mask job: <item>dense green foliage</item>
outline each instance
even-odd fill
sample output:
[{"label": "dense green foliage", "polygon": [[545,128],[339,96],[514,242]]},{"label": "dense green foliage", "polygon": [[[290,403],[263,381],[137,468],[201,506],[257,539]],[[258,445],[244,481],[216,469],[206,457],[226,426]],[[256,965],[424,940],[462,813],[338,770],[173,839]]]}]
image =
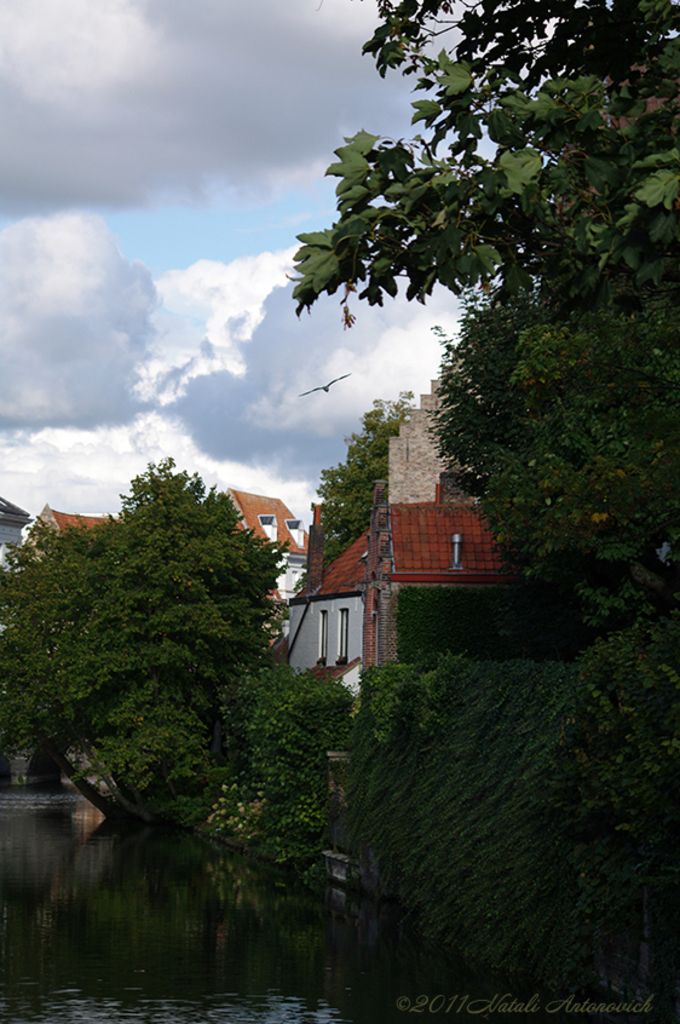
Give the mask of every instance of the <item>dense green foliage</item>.
[{"label": "dense green foliage", "polygon": [[446,338],[440,328],[434,328],[443,345],[439,393],[440,405],[434,416],[438,448],[457,482],[466,493],[479,497],[485,494],[489,478],[503,466],[509,454],[524,450],[529,442],[531,424],[526,422],[526,407],[520,388],[511,381],[519,359],[517,348],[521,331],[549,321],[549,312],[544,305],[528,296],[511,300],[502,306],[484,296],[469,294],[465,298],[462,318],[455,338]]},{"label": "dense green foliage", "polygon": [[[326,172],[340,179],[337,189],[339,220],[329,229],[299,236],[302,246],[296,257],[300,273],[294,293],[299,312],[322,294],[344,289],[345,321],[352,322],[346,299],[355,289],[373,305],[397,293],[399,277],[406,278],[406,298],[424,301],[438,282],[456,293],[479,282],[487,289],[493,282],[506,297],[539,284],[564,307],[586,308],[615,302],[630,310],[663,282],[678,288],[680,247],[680,152],[677,147],[676,125],[680,70],[679,6],[671,0],[641,0],[610,11],[617,30],[624,7],[634,29],[624,78],[612,78],[614,63],[611,45],[597,55],[597,73],[583,67],[565,68],[563,58],[536,63],[529,48],[523,54],[525,78],[504,64],[502,51],[495,62],[487,55],[461,61],[456,51],[477,50],[477,40],[471,35],[434,57],[416,31],[380,41],[380,54],[402,47],[408,70],[418,73],[418,89],[428,97],[414,102],[413,123],[423,122],[426,134],[411,140],[384,140],[362,131],[336,151],[338,159]],[[539,5],[518,31],[540,26],[539,37],[545,38],[550,30],[550,5]],[[496,4],[482,4],[470,18],[482,27]],[[610,12],[599,4],[598,40],[605,38]],[[589,3],[579,8],[579,30],[588,18]],[[518,16],[526,4],[516,4],[513,13]]]},{"label": "dense green foliage", "polygon": [[350,822],[360,850],[369,845],[377,858],[383,884],[416,910],[426,935],[460,950],[467,957],[568,990],[595,981],[597,952],[628,953],[630,973],[622,984],[633,984],[645,927],[651,946],[652,970],[643,982],[654,995],[655,1011],[649,1019],[672,1022],[673,989],[680,970],[680,872],[677,855],[680,819],[680,619],[674,617],[651,628],[596,643],[578,666],[544,662],[477,662],[448,655],[427,673],[397,663],[365,674],[353,743],[348,797]]},{"label": "dense green foliage", "polygon": [[210,830],[221,835],[231,836],[257,848],[260,853],[276,860],[296,864],[303,869],[309,868],[322,850],[327,826],[329,793],[327,751],[346,748],[351,728],[352,695],[338,680],[319,678],[314,672],[296,673],[286,665],[277,665],[244,679],[224,695],[224,712],[227,752],[236,770],[236,780],[226,786],[209,823]]},{"label": "dense green foliage", "polygon": [[[676,606],[675,592],[680,589],[678,486],[680,475],[680,343],[678,316],[652,309],[649,314],[626,318],[601,315],[583,320],[574,330],[566,326],[536,327],[520,336],[518,365],[511,380],[519,386],[531,421],[531,438],[525,450],[510,456],[489,483],[485,508],[498,539],[507,546],[520,549],[529,562],[528,571],[540,578],[564,579],[574,584],[589,606],[592,619],[603,621],[626,612],[640,616]],[[665,545],[663,562],[657,554]]]},{"label": "dense green foliage", "polygon": [[571,715],[565,723],[552,799],[563,835],[572,845],[571,861],[579,882],[578,912],[586,938],[591,942],[598,931],[641,938],[643,892],[648,937],[653,947],[650,984],[659,1009],[671,1021],[675,980],[680,976],[680,864],[677,857],[680,846],[680,617],[677,613],[650,626],[640,625],[597,642],[583,657]]},{"label": "dense green foliage", "polygon": [[425,934],[505,973],[525,974],[551,982],[561,980],[578,953],[572,912],[577,890],[567,862],[568,848],[550,825],[545,799],[546,780],[573,697],[574,667],[554,663],[510,662],[475,662],[449,657],[426,675],[396,664],[366,673],[352,747],[349,811],[353,832],[377,854],[383,884],[401,895],[409,908],[416,908]]},{"label": "dense green foliage", "polygon": [[273,614],[268,594],[275,585],[280,551],[238,528],[237,515],[228,495],[206,490],[198,477],[174,472],[169,460],[133,480],[120,518],[104,520],[90,530],[79,526],[59,533],[39,522],[25,545],[11,555],[11,569],[0,576],[0,679],[0,750],[27,749],[41,745],[106,813],[113,813],[115,805],[88,787],[83,775],[105,784],[119,808],[149,820],[165,816],[188,823],[205,812],[206,782],[213,773],[207,750],[218,710],[218,690],[231,675],[260,665],[267,649],[266,624]]},{"label": "dense green foliage", "polygon": [[640,51],[654,45],[645,16],[645,7],[635,0],[545,0],[539,6],[531,0],[485,0],[458,5],[448,0],[377,0],[382,22],[363,50],[375,55],[377,67],[383,77],[389,68],[399,67],[407,74],[419,69],[418,55],[436,39],[448,41],[457,59],[470,61],[483,56],[489,63],[502,65],[525,77],[529,85],[536,85],[545,77],[578,75],[586,73],[618,80],[629,74]]},{"label": "dense green foliage", "polygon": [[329,564],[368,528],[373,500],[374,481],[387,478],[388,472],[389,438],[399,434],[400,425],[408,420],[413,404],[413,392],[401,392],[398,401],[374,400],[372,409],[362,416],[362,431],[344,439],[348,447],[346,461],[322,472],[318,493],[322,501],[322,524],[324,528],[324,563]]},{"label": "dense green foliage", "polygon": [[480,302],[468,308],[459,343],[446,342],[438,423],[439,447],[462,484],[478,494],[490,525],[509,558],[529,576],[579,594],[590,620],[612,629],[631,621],[635,616],[663,613],[678,605],[674,592],[680,589],[680,565],[675,554],[680,533],[677,496],[680,473],[680,334],[677,315],[656,303],[632,317],[601,312],[560,323],[540,306],[515,303],[503,308]]},{"label": "dense green foliage", "polygon": [[436,662],[440,654],[450,652],[478,660],[504,661],[519,658],[572,661],[593,637],[584,627],[577,608],[555,594],[554,588],[539,584],[518,583],[480,588],[446,587],[401,587],[397,607],[397,655],[400,662],[422,666]]}]

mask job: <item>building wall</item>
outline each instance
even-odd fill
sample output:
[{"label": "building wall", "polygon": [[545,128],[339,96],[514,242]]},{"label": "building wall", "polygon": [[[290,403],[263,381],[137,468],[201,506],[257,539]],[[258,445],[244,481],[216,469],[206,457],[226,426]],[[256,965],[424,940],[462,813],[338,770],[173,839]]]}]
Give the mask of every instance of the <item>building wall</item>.
[{"label": "building wall", "polygon": [[438,381],[432,381],[430,395],[420,395],[420,408],[413,410],[409,422],[401,425],[399,437],[389,438],[389,481],[388,496],[391,504],[434,502],[440,475],[446,470],[446,465],[438,455],[430,430],[432,423],[432,413],[439,407],[438,390]]},{"label": "building wall", "polygon": [[7,545],[20,545],[22,538],[20,528],[5,525],[0,522],[0,565],[5,564]]},{"label": "building wall", "polygon": [[[13,545],[20,546],[22,542],[22,529],[31,522],[30,516],[15,507],[4,513],[0,510],[0,566],[5,564],[8,545]],[[9,506],[3,505],[6,509]]]},{"label": "building wall", "polygon": [[[306,669],[314,667],[318,662],[320,651],[321,610],[326,611],[328,615],[328,623],[327,666],[336,665],[339,649],[339,639],[340,609],[349,610],[347,662],[361,656],[363,605],[361,595],[353,594],[331,597],[323,597],[311,598],[309,603],[294,603],[290,605],[289,644],[293,643],[293,638],[297,635],[288,662],[293,668]],[[302,620],[302,625],[298,634],[298,626]]]},{"label": "building wall", "polygon": [[306,568],[306,554],[291,552],[286,552],[281,568],[280,574],[277,581],[277,589],[282,600],[287,601],[294,597],[298,589],[300,580]]},{"label": "building wall", "polygon": [[362,661],[364,667],[372,665],[382,666],[388,658],[385,653],[393,647],[396,654],[396,643],[392,644],[388,623],[389,617],[390,583],[392,568],[392,558],[389,516],[389,507],[385,499],[386,481],[376,481],[374,491],[374,503],[371,514],[371,526],[366,564],[366,598],[364,607]]}]

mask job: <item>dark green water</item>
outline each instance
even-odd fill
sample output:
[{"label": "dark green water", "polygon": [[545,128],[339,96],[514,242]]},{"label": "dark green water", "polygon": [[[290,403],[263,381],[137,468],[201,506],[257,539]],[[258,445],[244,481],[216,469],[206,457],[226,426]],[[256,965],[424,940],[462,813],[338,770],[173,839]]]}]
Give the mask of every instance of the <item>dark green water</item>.
[{"label": "dark green water", "polygon": [[[348,916],[335,912],[281,874],[192,835],[145,827],[110,825],[71,789],[0,788],[0,1020],[5,1024],[119,1024],[233,1024],[378,1024],[421,1019],[558,1021],[560,1013],[530,1012],[484,1013],[484,1001],[509,990],[498,980],[425,950],[393,905],[378,909],[368,900]],[[516,999],[527,998],[532,990],[514,991]]]}]

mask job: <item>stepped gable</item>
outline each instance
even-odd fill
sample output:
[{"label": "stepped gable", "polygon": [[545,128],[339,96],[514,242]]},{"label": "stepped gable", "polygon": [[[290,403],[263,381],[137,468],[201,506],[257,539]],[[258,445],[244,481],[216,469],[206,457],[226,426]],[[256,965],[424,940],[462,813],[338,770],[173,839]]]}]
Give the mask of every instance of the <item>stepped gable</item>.
[{"label": "stepped gable", "polygon": [[430,394],[420,396],[420,407],[412,409],[409,420],[401,424],[399,435],[389,439],[389,501],[400,504],[407,503],[434,502],[440,477],[447,467],[439,455],[431,428],[434,422],[433,416],[439,407],[439,381],[432,381]]},{"label": "stepped gable", "polygon": [[355,593],[365,581],[365,560],[368,549],[369,530],[365,532],[328,566],[323,576],[323,583],[319,591],[320,594],[332,594]]},{"label": "stepped gable", "polygon": [[452,562],[452,534],[462,535],[461,559],[463,570],[468,572],[497,574],[502,572],[502,559],[494,543],[492,535],[476,509],[471,507],[439,506],[431,504],[415,505],[390,505],[390,516],[394,572],[437,572],[450,570],[453,575]]},{"label": "stepped gable", "polygon": [[[301,522],[280,499],[244,492],[230,488],[228,492],[241,515],[243,527],[252,531],[257,536],[263,539],[275,540],[280,543],[288,543],[290,553],[304,554],[307,550],[308,542],[307,532],[301,527],[292,533],[285,521]],[[259,516],[274,516],[276,521],[276,537],[272,537],[265,529],[260,520]]]}]

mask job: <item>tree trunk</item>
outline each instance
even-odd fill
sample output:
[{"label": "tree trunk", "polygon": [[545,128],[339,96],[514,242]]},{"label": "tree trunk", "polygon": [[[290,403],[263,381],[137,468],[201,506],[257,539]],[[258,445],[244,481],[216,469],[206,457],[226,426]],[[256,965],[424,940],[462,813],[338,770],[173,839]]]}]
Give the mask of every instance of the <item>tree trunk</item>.
[{"label": "tree trunk", "polygon": [[80,793],[108,818],[123,816],[123,812],[116,804],[109,800],[83,778],[73,778],[77,771],[74,767],[53,741],[44,734],[39,733],[38,738],[42,748],[55,762],[61,770],[73,783]]}]

